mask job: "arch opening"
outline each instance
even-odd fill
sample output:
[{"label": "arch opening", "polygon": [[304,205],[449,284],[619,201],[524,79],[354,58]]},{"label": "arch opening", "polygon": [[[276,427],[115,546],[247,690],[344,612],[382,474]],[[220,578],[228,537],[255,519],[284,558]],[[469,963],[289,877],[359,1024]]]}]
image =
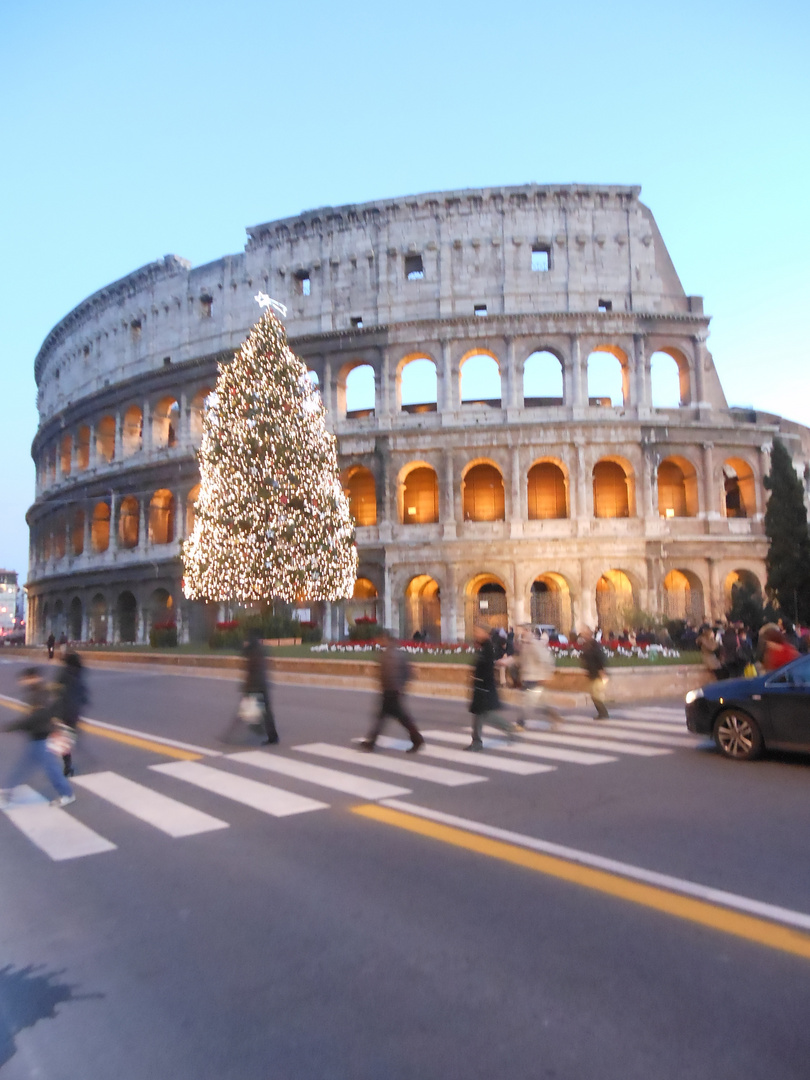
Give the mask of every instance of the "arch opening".
[{"label": "arch opening", "polygon": [[490,630],[495,629],[507,631],[508,627],[508,604],[506,590],[504,584],[496,575],[488,573],[480,573],[470,580],[465,588],[465,635],[468,640],[472,639],[475,626],[480,625]]},{"label": "arch opening", "polygon": [[83,607],[80,598],[74,597],[71,602],[68,611],[67,619],[68,623],[68,635],[69,639],[76,642],[82,640],[82,629]]},{"label": "arch opening", "polygon": [[122,454],[125,459],[141,451],[143,438],[143,413],[140,407],[133,405],[128,408],[124,415],[122,429]]},{"label": "arch opening", "polygon": [[189,429],[191,438],[195,445],[199,445],[202,438],[205,416],[212,403],[210,401],[213,390],[209,387],[204,387],[196,392],[191,401],[189,411]]},{"label": "arch opening", "polygon": [[110,536],[110,505],[105,501],[97,502],[93,511],[91,526],[91,546],[94,553],[102,553],[108,549]]},{"label": "arch opening", "polygon": [[672,569],[666,576],[663,583],[663,614],[667,620],[682,620],[698,626],[704,619],[704,600],[702,586],[697,575],[687,570]]},{"label": "arch opening", "polygon": [[354,518],[358,527],[375,526],[377,522],[376,482],[374,476],[368,468],[361,466],[356,466],[349,469],[344,485],[344,489],[348,499],[350,512]]},{"label": "arch opening", "polygon": [[338,397],[339,411],[343,413],[347,419],[358,419],[376,416],[376,381],[374,368],[369,364],[358,364],[343,371],[338,381]]},{"label": "arch opening", "polygon": [[570,592],[567,581],[562,575],[552,572],[547,572],[538,576],[531,585],[530,597],[531,623],[554,626],[560,632],[568,632],[572,623],[572,614]]},{"label": "arch opening", "polygon": [[630,479],[622,464],[613,460],[603,459],[596,463],[593,470],[593,489],[594,517],[599,518],[626,518],[631,516],[632,503]]},{"label": "arch opening", "polygon": [[103,595],[99,593],[94,596],[91,602],[89,610],[89,630],[91,643],[106,643],[107,639],[107,605]]},{"label": "arch opening", "polygon": [[441,602],[439,585],[430,575],[424,574],[413,577],[406,587],[404,597],[403,620],[401,635],[403,639],[412,639],[418,634],[421,640],[438,642],[441,638]]},{"label": "arch opening", "polygon": [[558,464],[548,461],[534,464],[528,473],[527,484],[529,520],[568,518],[568,504],[566,480],[563,471]]},{"label": "arch opening", "polygon": [[137,636],[137,602],[134,595],[128,590],[120,594],[117,601],[116,609],[118,628],[118,639],[123,643],[135,643]]},{"label": "arch opening", "polygon": [[753,517],[756,512],[756,484],[753,471],[747,462],[738,458],[729,458],[724,463],[722,469],[724,488],[723,506],[726,518],[746,518]]},{"label": "arch opening", "polygon": [[81,425],[78,430],[77,434],[76,459],[77,469],[81,471],[89,468],[90,460],[90,453],[91,433],[88,425]]},{"label": "arch opening", "polygon": [[167,489],[158,489],[151,498],[149,506],[148,531],[148,539],[150,544],[159,545],[172,543],[174,539],[175,527],[175,502],[173,494]]},{"label": "arch opening", "polygon": [[698,487],[696,470],[686,459],[671,457],[661,462],[657,470],[658,504],[659,515],[664,518],[695,517],[698,512]]},{"label": "arch opening", "polygon": [[139,505],[137,499],[132,496],[126,496],[121,502],[119,511],[118,534],[118,541],[120,548],[131,549],[137,546],[139,538]]},{"label": "arch opening", "polygon": [[439,496],[438,481],[435,470],[427,465],[419,465],[410,469],[401,484],[400,520],[404,524],[419,524],[434,523],[439,520]]},{"label": "arch opening", "polygon": [[96,425],[96,451],[98,459],[104,462],[108,463],[112,462],[115,454],[115,421],[114,417],[109,415],[101,418]]},{"label": "arch opening", "polygon": [[178,402],[174,397],[168,396],[159,401],[154,409],[152,419],[152,444],[155,449],[171,448],[177,445],[179,432],[180,416],[180,407]]},{"label": "arch opening", "polygon": [[501,408],[502,400],[501,376],[497,359],[491,353],[476,352],[463,357],[460,367],[461,397],[462,406],[482,405],[497,408]]},{"label": "arch opening", "polygon": [[406,359],[400,371],[399,382],[400,410],[404,412],[415,414],[437,411],[437,395],[438,389],[437,370],[434,361],[427,357],[414,356]]},{"label": "arch opening", "polygon": [[606,571],[600,578],[596,587],[596,605],[598,624],[604,633],[617,633],[623,629],[637,605],[631,581],[625,572],[615,569]]},{"label": "arch opening", "polygon": [[462,482],[463,517],[465,521],[498,521],[505,520],[505,500],[503,478],[497,467],[488,463],[481,463],[473,466],[467,471]]},{"label": "arch opening", "polygon": [[198,482],[189,492],[186,499],[186,536],[190,536],[194,528],[196,517],[196,504],[199,498],[200,490],[200,485]]},{"label": "arch opening", "polygon": [[654,408],[679,408],[689,400],[689,376],[688,365],[681,353],[659,350],[652,354],[650,360],[651,400]]},{"label": "arch opening", "polygon": [[629,365],[625,353],[616,346],[598,346],[587,358],[587,381],[589,405],[604,407],[621,407],[629,404]]},{"label": "arch opening", "polygon": [[762,586],[756,574],[746,569],[738,569],[730,572],[726,577],[724,584],[724,611],[729,612],[732,608],[738,591],[742,590],[753,595],[762,600]]},{"label": "arch opening", "polygon": [[60,470],[62,476],[69,476],[71,472],[73,443],[72,438],[70,434],[65,434],[62,439],[60,445]]},{"label": "arch opening", "polygon": [[73,516],[71,524],[71,541],[72,555],[79,556],[83,554],[84,550],[85,510],[80,508],[76,510]]},{"label": "arch opening", "polygon": [[563,375],[562,362],[555,354],[547,350],[533,352],[526,360],[523,369],[523,407],[551,407],[563,404]]}]

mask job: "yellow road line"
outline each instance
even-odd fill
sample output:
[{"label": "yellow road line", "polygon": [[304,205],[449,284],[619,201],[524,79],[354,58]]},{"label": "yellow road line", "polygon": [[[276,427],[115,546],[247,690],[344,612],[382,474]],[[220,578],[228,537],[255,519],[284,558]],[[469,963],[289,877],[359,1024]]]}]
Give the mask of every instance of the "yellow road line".
[{"label": "yellow road line", "polygon": [[203,755],[147,739],[98,727],[91,722],[82,720],[79,724],[82,730],[94,735],[141,749],[153,752],[160,755],[182,760],[200,761]]},{"label": "yellow road line", "polygon": [[506,862],[627,901],[774,949],[810,960],[810,935],[752,916],[739,913],[705,901],[679,895],[661,888],[629,880],[618,875],[584,866],[450,826],[437,823],[377,804],[368,804],[353,808],[352,812],[375,821],[400,828],[447,844]]},{"label": "yellow road line", "polygon": [[[202,755],[158,742],[120,732],[105,729],[97,726],[91,722],[83,720],[80,724],[81,729],[87,733],[161,755],[183,760],[201,760]],[[1,698],[0,706],[19,712],[26,712],[26,706],[7,698]]]}]

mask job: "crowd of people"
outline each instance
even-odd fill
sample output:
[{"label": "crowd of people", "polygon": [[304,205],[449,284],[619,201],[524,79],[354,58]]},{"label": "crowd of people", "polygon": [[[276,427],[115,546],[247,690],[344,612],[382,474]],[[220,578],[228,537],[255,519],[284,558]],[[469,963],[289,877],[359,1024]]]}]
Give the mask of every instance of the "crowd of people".
[{"label": "crowd of people", "polygon": [[773,671],[808,651],[810,644],[810,631],[796,627],[780,617],[776,623],[768,622],[756,631],[739,621],[728,621],[714,624],[704,623],[695,634],[695,647],[700,650],[705,669],[717,680],[738,678]]}]

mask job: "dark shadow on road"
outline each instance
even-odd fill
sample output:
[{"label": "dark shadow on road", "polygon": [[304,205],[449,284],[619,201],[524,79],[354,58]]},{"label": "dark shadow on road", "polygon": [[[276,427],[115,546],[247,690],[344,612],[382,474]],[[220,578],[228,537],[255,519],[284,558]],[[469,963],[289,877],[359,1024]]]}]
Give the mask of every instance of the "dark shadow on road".
[{"label": "dark shadow on road", "polygon": [[16,969],[10,964],[0,969],[0,1070],[16,1053],[16,1036],[25,1029],[32,1027],[40,1020],[56,1018],[58,1006],[63,1003],[103,998],[102,994],[76,995],[73,986],[61,980],[62,972],[50,972],[31,966]]}]

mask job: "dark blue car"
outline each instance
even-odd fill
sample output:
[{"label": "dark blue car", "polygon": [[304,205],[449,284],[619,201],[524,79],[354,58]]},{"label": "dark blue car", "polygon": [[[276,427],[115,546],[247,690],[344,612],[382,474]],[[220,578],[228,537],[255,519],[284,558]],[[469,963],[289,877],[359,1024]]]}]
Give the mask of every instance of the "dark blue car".
[{"label": "dark blue car", "polygon": [[810,751],[810,656],[803,656],[775,671],[753,678],[720,681],[687,693],[685,701],[687,727],[691,732],[712,736],[719,750],[728,757],[737,760],[753,760],[766,749]]}]

